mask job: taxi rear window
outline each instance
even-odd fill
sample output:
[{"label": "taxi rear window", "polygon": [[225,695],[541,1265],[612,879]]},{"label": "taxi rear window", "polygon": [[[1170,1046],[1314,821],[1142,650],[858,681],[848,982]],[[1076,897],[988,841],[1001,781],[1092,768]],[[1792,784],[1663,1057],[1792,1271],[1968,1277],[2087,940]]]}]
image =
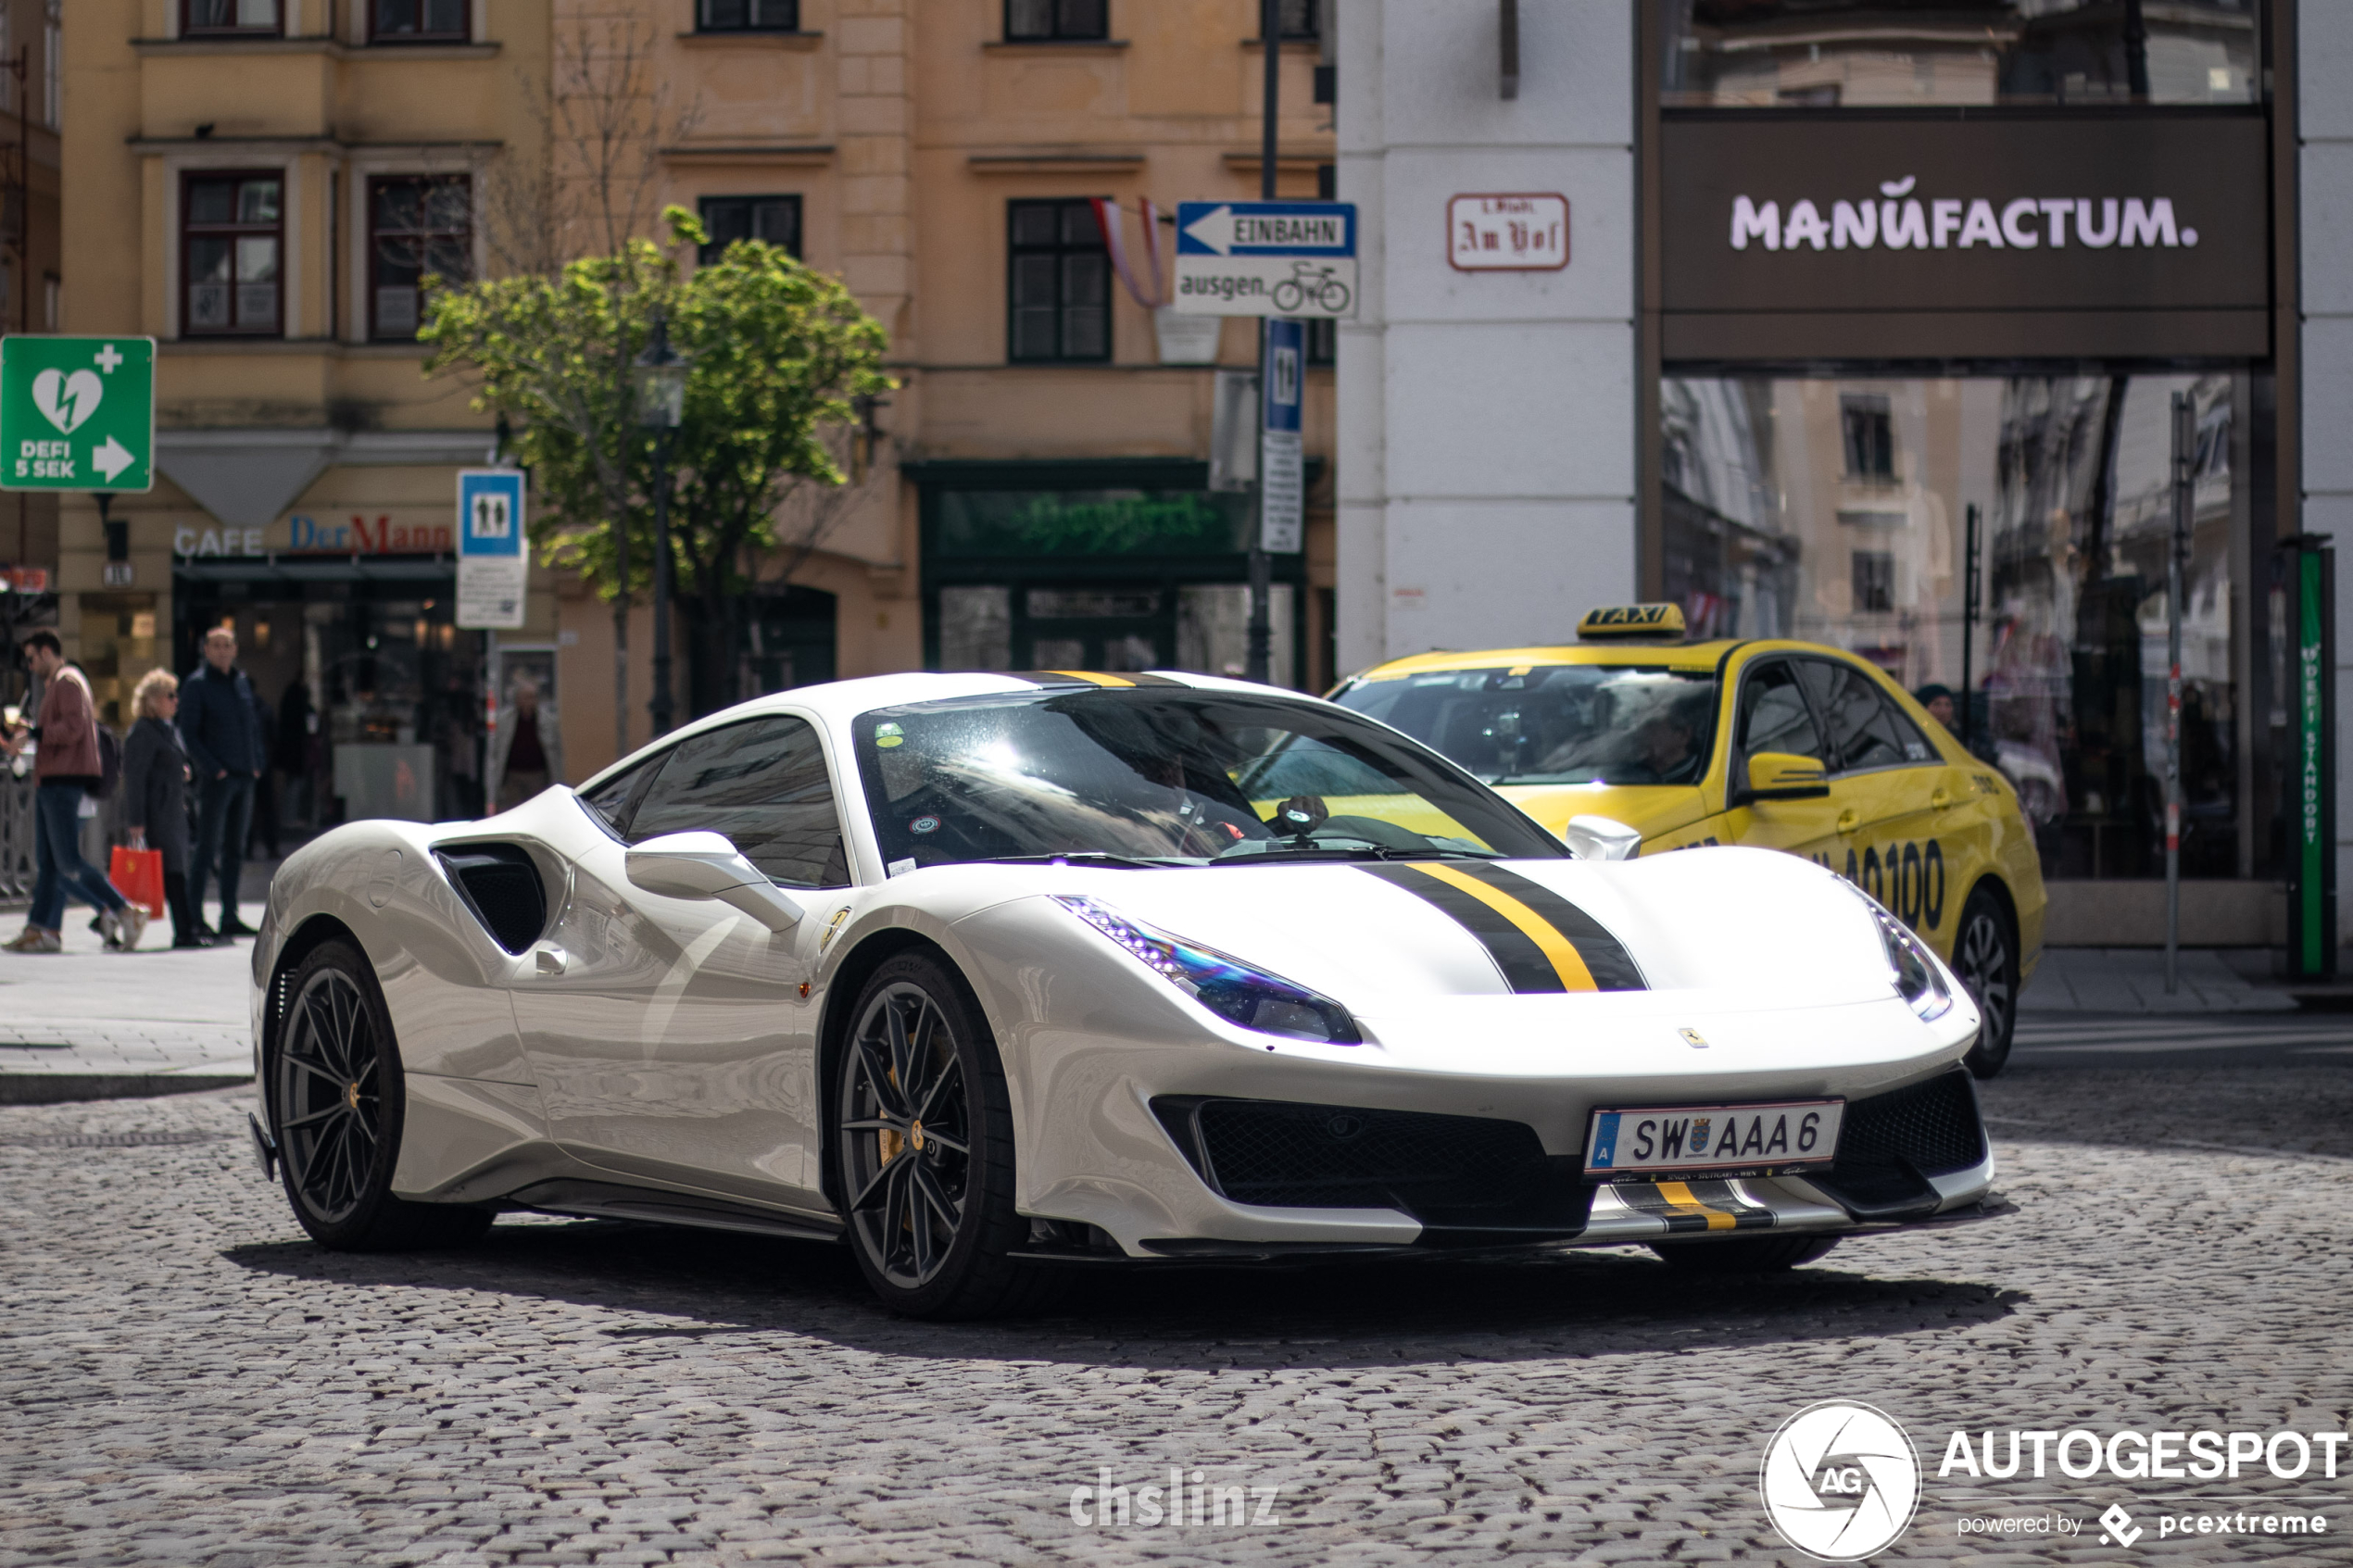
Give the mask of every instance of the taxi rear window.
[{"label": "taxi rear window", "polygon": [[1696,784],[1705,771],[1713,739],[1718,684],[1713,671],[1672,669],[1664,666],[1581,664],[1450,671],[1353,684],[1335,698],[1343,705],[1397,727],[1441,752],[1490,784]]}]

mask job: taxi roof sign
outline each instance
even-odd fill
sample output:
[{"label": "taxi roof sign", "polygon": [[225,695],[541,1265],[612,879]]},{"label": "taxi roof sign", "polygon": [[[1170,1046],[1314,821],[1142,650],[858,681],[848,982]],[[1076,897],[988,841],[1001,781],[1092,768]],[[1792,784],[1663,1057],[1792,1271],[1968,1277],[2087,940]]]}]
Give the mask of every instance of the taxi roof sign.
[{"label": "taxi roof sign", "polygon": [[1587,613],[1578,625],[1579,640],[1587,642],[1617,640],[1681,641],[1687,633],[1682,607],[1672,602],[1596,608]]}]

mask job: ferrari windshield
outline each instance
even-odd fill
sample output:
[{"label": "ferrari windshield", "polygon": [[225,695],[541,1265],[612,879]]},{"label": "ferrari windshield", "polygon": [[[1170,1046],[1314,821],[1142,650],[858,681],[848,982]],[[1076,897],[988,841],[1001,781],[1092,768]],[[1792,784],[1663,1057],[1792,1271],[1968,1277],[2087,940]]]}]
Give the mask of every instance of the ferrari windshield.
[{"label": "ferrari windshield", "polygon": [[853,726],[855,749],[880,849],[892,871],[961,861],[1077,856],[1145,862],[1234,862],[1268,857],[1560,857],[1564,847],[1505,803],[1390,732],[1322,706],[1268,696],[1161,687],[1019,693],[905,705],[862,714]]},{"label": "ferrari windshield", "polygon": [[1713,738],[1717,686],[1714,672],[1652,666],[1585,664],[1456,671],[1354,683],[1335,698],[1340,704],[1391,724],[1439,750],[1490,784],[1694,784],[1704,775]]}]

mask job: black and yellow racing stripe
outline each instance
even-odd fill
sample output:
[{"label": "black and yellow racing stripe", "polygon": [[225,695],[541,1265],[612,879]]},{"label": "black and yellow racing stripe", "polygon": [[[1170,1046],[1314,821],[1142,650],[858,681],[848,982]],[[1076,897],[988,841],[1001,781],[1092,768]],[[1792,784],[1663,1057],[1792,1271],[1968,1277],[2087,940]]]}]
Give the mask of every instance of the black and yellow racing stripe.
[{"label": "black and yellow racing stripe", "polygon": [[1145,686],[1181,686],[1187,684],[1167,677],[1141,672],[1111,673],[1093,671],[1055,670],[1005,672],[1011,678],[1043,686],[1090,685],[1106,689]]},{"label": "black and yellow racing stripe", "polygon": [[1777,1219],[1771,1210],[1746,1201],[1734,1193],[1728,1180],[1696,1180],[1684,1182],[1621,1183],[1611,1189],[1619,1199],[1639,1212],[1662,1219],[1670,1234],[1771,1227]]},{"label": "black and yellow racing stripe", "polygon": [[1514,993],[1643,990],[1647,986],[1629,952],[1607,929],[1561,895],[1503,867],[1478,862],[1458,860],[1405,862],[1365,867],[1365,871],[1428,902],[1457,922],[1483,945]]}]

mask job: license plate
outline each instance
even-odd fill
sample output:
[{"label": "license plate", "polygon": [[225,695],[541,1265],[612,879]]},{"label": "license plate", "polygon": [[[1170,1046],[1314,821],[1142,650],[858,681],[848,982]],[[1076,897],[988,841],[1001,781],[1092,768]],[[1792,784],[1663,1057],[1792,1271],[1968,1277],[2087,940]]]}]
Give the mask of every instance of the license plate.
[{"label": "license plate", "polygon": [[1767,1176],[1827,1166],[1835,1157],[1843,1106],[1841,1098],[1769,1103],[1604,1109],[1592,1112],[1584,1169],[1589,1180],[1653,1179],[1662,1175]]}]

